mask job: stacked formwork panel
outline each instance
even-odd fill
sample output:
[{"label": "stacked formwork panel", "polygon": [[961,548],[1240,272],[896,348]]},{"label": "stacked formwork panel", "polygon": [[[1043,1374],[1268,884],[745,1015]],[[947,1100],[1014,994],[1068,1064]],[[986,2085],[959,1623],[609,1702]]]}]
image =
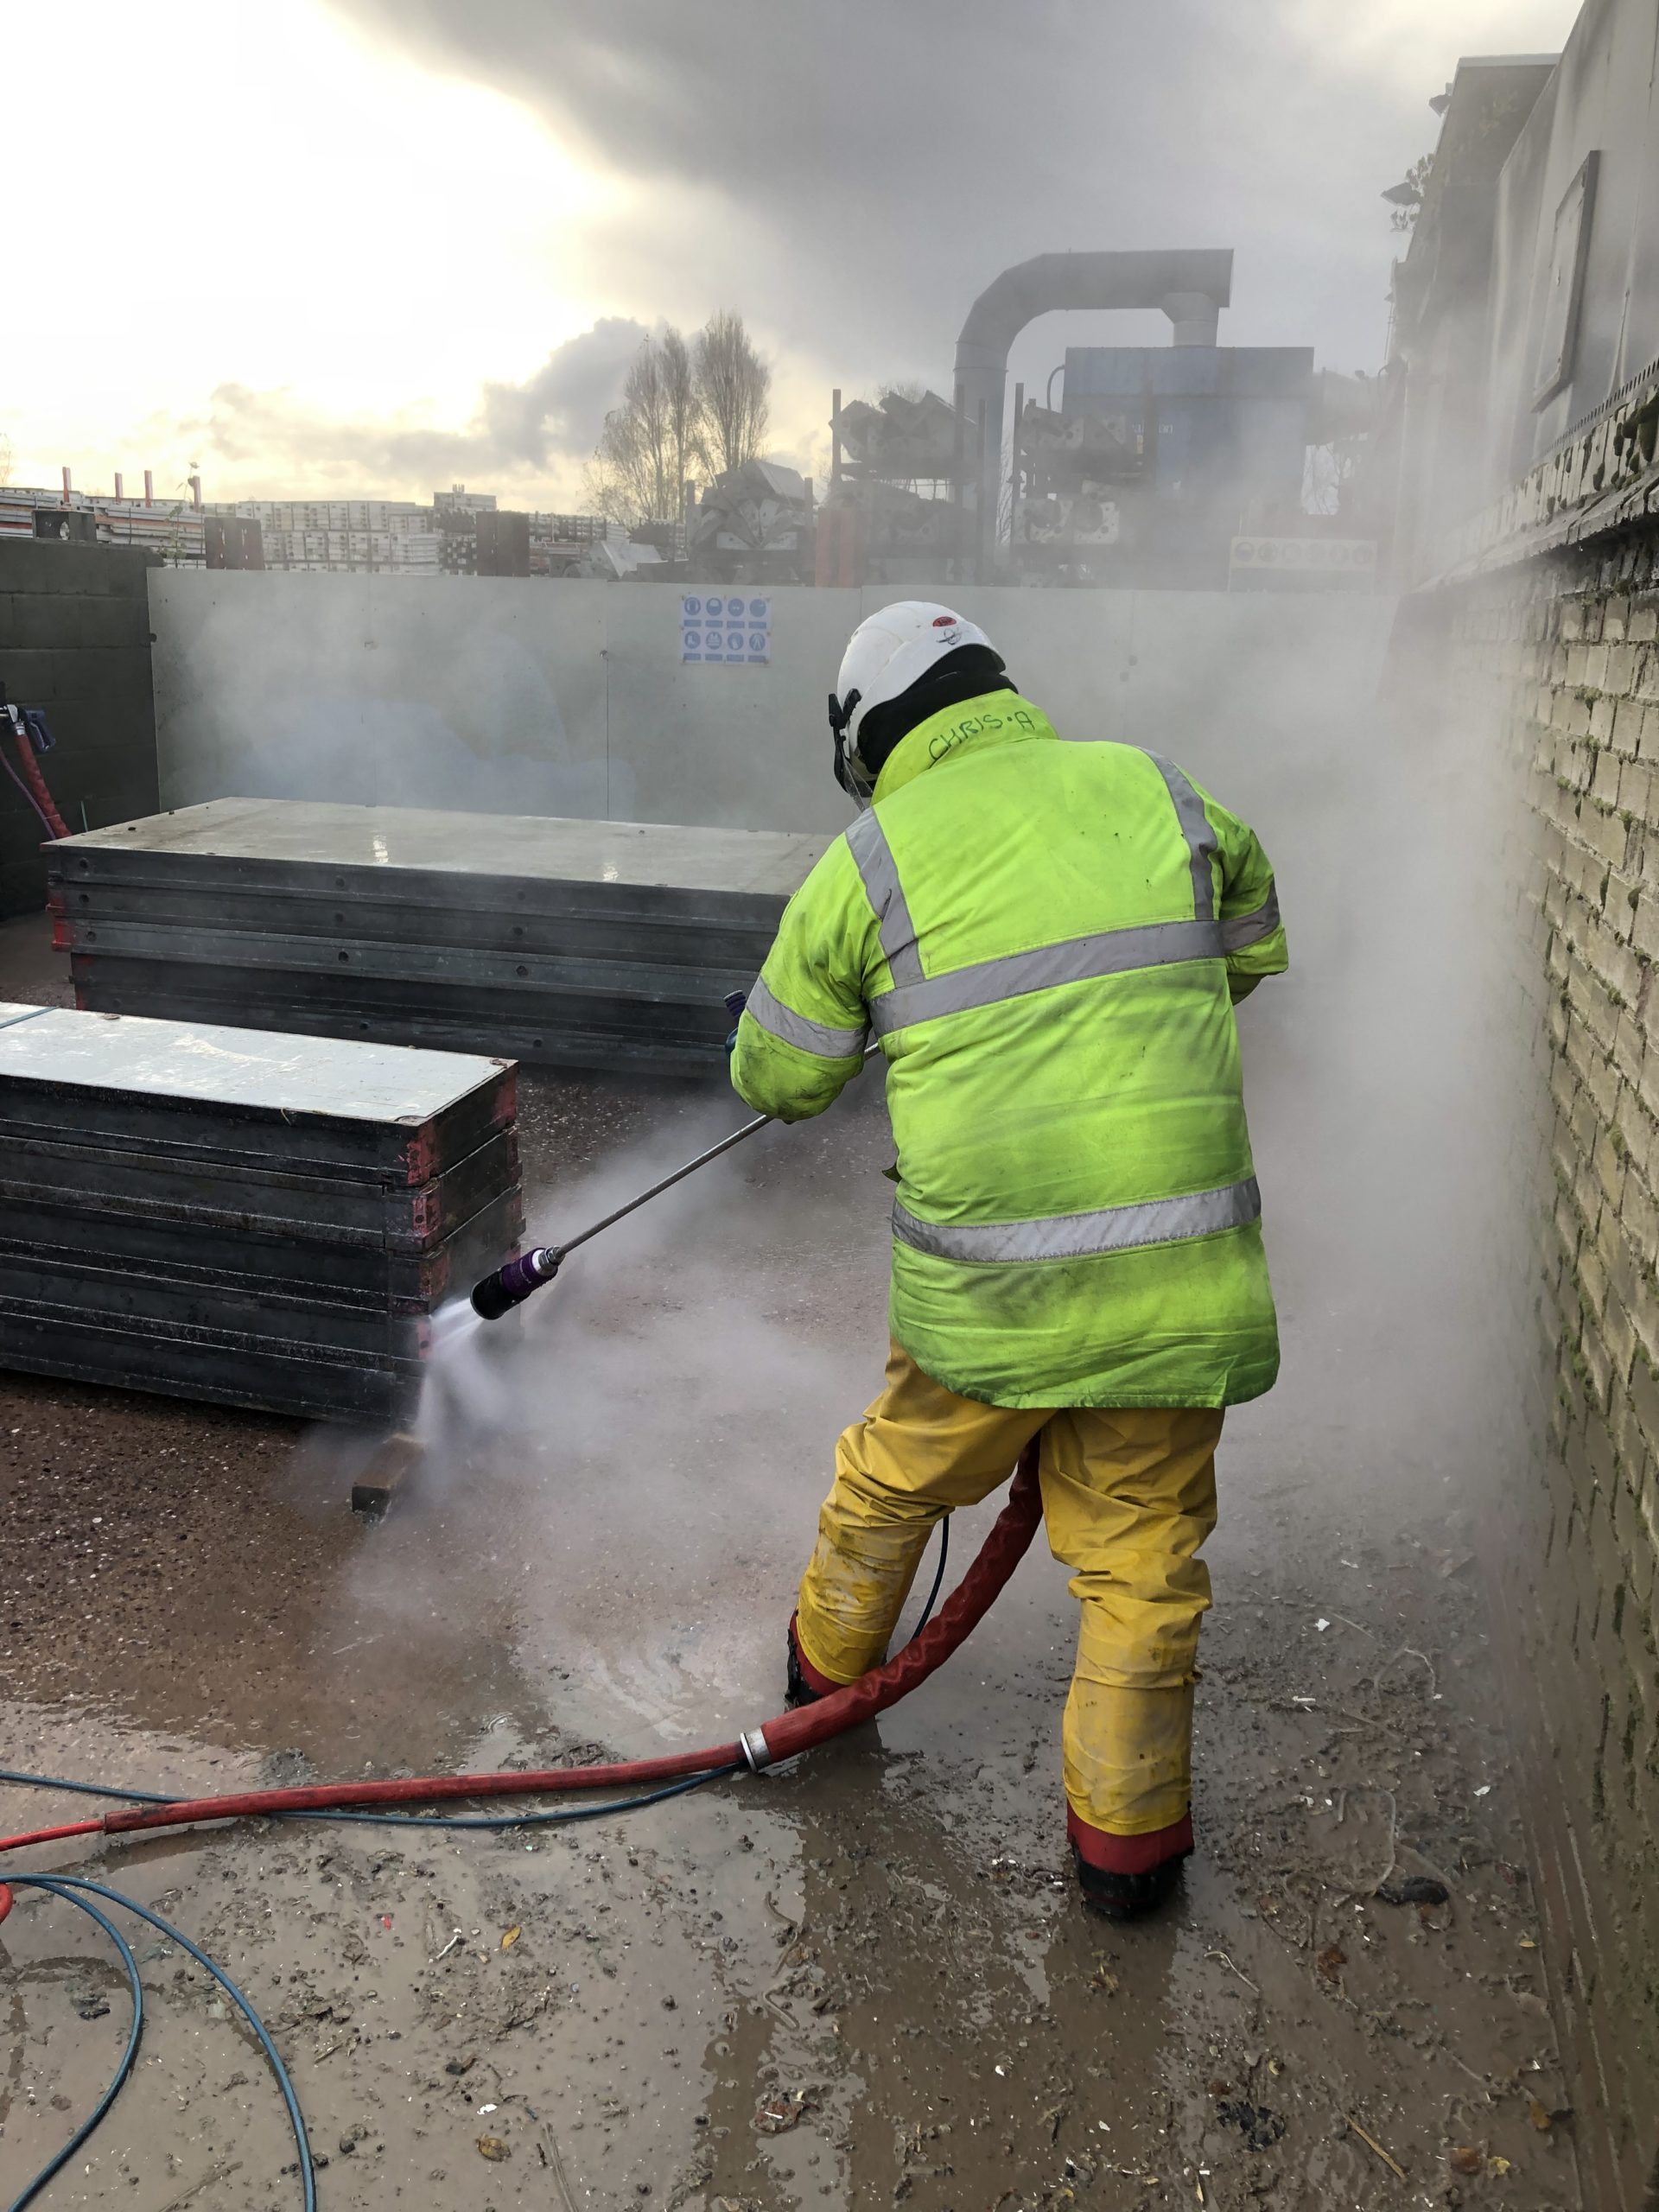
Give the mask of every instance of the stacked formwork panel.
[{"label": "stacked formwork panel", "polygon": [[722,1067],[727,994],[753,981],[790,897],[828,842],[821,836],[228,798],[67,839],[51,847],[52,904],[82,1007],[497,1052],[543,1064],[648,1074],[696,1075]]},{"label": "stacked formwork panel", "polygon": [[517,1249],[523,1226],[510,1062],[10,1004],[0,1007],[0,1367],[309,1416],[391,1423],[410,1412],[422,1375],[432,1313]]}]

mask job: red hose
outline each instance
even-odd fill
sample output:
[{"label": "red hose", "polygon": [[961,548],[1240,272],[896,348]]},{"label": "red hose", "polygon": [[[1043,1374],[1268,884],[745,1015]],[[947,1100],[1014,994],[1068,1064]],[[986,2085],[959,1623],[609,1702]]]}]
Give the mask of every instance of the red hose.
[{"label": "red hose", "polygon": [[927,1628],[887,1662],[849,1686],[769,1721],[760,1732],[773,1762],[793,1758],[879,1714],[914,1690],[964,1642],[1007,1584],[1031,1542],[1042,1517],[1035,1440],[1021,1456],[1004,1507],[965,1576]]},{"label": "red hose", "polygon": [[67,838],[72,832],[59,811],[41,770],[33,748],[24,731],[14,723],[13,732],[22,772],[32,791],[37,806],[56,839]]},{"label": "red hose", "polygon": [[765,1723],[741,1741],[645,1759],[588,1767],[334,1783],[245,1792],[111,1811],[101,1819],[0,1840],[0,1852],[91,1834],[113,1834],[226,1819],[378,1806],[558,1793],[671,1782],[744,1761],[766,1766],[810,1750],[885,1710],[913,1690],[957,1649],[990,1607],[1028,1548],[1042,1516],[1035,1443],[1022,1456],[1003,1509],[971,1567],[934,1620],[897,1656],[844,1689]]},{"label": "red hose", "polygon": [[105,1821],[100,1819],[57,1827],[10,1838],[0,1839],[0,1853],[26,1845],[50,1842],[86,1834],[104,1832]]}]

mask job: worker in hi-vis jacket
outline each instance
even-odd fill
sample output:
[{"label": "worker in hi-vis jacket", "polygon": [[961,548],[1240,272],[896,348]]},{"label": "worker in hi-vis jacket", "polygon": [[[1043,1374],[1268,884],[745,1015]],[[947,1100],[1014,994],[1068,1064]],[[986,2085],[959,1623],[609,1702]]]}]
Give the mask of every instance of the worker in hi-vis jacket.
[{"label": "worker in hi-vis jacket", "polygon": [[897,1160],[887,1387],[844,1435],[788,1638],[791,1702],[823,1695],[880,1663],[930,1533],[944,1513],[987,1497],[1034,1439],[1048,1539],[1082,1605],[1079,1642],[1063,1732],[1068,1828],[1085,1902],[1123,1918],[1160,1904],[1192,1848],[1190,1798],[1193,1683],[1209,1574],[1197,1555],[1216,1520],[1214,1455],[1226,1407],[1266,1392],[1278,1371],[1277,1333],[1243,1097],[1234,1002],[1287,962],[1270,866],[1254,833],[1160,753],[1127,744],[1065,740],[1009,681],[985,633],[944,606],[906,601],[869,617],[852,635],[830,704],[839,780],[861,809],[793,898],[734,1033],[733,1082],[752,1108],[791,1121],[821,1113],[858,1072],[871,1032],[882,1047]]}]

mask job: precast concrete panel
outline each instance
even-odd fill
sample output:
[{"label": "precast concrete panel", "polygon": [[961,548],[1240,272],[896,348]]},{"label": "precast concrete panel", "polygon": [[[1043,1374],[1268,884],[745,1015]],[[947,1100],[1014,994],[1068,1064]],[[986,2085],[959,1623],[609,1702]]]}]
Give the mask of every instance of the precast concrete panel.
[{"label": "precast concrete panel", "polygon": [[217,796],[325,797],[361,804],[407,804],[603,818],[612,809],[607,772],[602,586],[586,593],[533,580],[162,570],[155,574],[151,603],[156,645],[162,803],[170,806]]},{"label": "precast concrete panel", "polygon": [[[405,580],[270,573],[158,571],[152,581],[162,803],[175,806],[236,796],[819,832],[843,828],[852,810],[834,783],[824,707],[848,635],[864,616],[907,594],[902,588],[771,588],[770,660],[753,666],[682,664],[678,593],[665,587],[480,578]],[[1368,738],[1393,602],[1374,595],[1045,590],[938,584],[925,592],[982,624],[1005,657],[1012,680],[1070,736],[1116,739],[1168,752],[1248,813],[1250,790],[1294,761],[1311,766]]]},{"label": "precast concrete panel", "polygon": [[839,830],[850,817],[850,807],[832,780],[833,745],[825,704],[849,636],[863,614],[863,595],[855,590],[754,587],[771,600],[770,658],[764,665],[682,664],[680,594],[671,587],[575,586],[601,594],[607,652],[612,814],[639,820],[739,827]]}]

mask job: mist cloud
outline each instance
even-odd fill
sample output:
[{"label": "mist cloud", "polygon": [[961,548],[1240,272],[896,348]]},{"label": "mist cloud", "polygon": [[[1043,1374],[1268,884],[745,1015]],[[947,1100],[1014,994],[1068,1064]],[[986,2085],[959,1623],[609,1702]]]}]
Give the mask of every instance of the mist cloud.
[{"label": "mist cloud", "polygon": [[447,429],[397,416],[387,418],[334,416],[283,390],[259,390],[235,381],[219,385],[210,396],[206,413],[178,426],[201,450],[225,465],[270,468],[274,486],[311,476],[379,489],[433,486],[455,480],[553,476],[568,481],[593,453],[607,410],[615,404],[628,364],[648,333],[644,324],[627,317],[607,317],[554,349],[541,369],[523,383],[486,382],[473,421],[462,429]]}]

